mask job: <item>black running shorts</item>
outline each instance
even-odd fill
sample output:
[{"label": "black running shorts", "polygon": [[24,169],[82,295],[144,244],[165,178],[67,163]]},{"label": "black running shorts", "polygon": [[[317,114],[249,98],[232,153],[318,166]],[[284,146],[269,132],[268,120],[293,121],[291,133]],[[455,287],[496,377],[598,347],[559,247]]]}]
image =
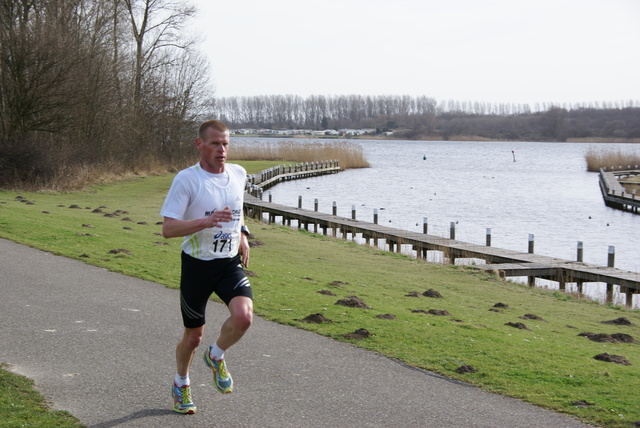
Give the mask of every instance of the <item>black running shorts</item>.
[{"label": "black running shorts", "polygon": [[205,325],[205,310],[209,298],[214,292],[227,306],[234,297],[245,296],[253,299],[250,283],[242,267],[239,255],[232,258],[216,259],[208,261],[194,258],[182,251],[181,280],[180,287],[181,309],[184,326],[188,328],[196,328]]}]

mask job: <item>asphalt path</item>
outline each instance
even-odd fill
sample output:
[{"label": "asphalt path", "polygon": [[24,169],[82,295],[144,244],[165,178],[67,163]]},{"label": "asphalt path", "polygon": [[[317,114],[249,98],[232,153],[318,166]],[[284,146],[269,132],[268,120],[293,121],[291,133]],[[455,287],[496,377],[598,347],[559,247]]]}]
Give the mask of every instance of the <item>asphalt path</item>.
[{"label": "asphalt path", "polygon": [[175,372],[174,349],[182,330],[177,291],[158,284],[130,277],[0,239],[0,362],[11,364],[12,370],[34,380],[37,388],[56,409],[68,411],[89,427],[397,427],[489,427],[494,428],[587,427],[573,418],[495,394],[428,372],[409,367],[391,359],[308,332],[270,322],[258,317],[245,337],[227,352],[227,365],[234,378],[235,391],[224,396],[213,389],[210,370],[202,363],[201,352],[215,339],[220,322],[228,316],[225,306],[211,301],[208,307],[208,328],[191,370],[192,394],[199,411],[194,415],[182,415],[172,412],[170,389]]}]

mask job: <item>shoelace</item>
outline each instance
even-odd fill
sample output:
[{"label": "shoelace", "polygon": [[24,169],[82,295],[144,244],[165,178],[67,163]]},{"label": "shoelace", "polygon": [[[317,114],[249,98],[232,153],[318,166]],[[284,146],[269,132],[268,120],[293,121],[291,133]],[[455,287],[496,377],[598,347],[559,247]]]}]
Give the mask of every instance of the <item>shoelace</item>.
[{"label": "shoelace", "polygon": [[219,361],[216,361],[216,363],[218,367],[219,376],[224,379],[228,378],[229,377],[227,371],[226,372],[226,367],[223,359]]},{"label": "shoelace", "polygon": [[190,404],[192,403],[190,391],[190,386],[185,386],[177,388],[179,392],[178,393],[180,400],[182,404]]}]

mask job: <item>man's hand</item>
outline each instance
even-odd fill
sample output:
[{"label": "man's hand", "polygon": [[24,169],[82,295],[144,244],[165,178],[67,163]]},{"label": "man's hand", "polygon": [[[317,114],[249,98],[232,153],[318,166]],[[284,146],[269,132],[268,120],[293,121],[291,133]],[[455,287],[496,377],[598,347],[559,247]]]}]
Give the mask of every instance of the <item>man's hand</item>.
[{"label": "man's hand", "polygon": [[170,238],[187,236],[207,228],[222,227],[221,223],[231,222],[233,218],[233,214],[229,207],[225,207],[224,209],[213,212],[210,216],[191,220],[179,220],[168,217],[164,217],[162,232],[164,238]]},{"label": "man's hand", "polygon": [[233,218],[233,213],[227,205],[223,210],[219,210],[215,211],[207,218],[208,222],[208,228],[215,227],[221,227],[221,223],[225,223],[231,221]]}]

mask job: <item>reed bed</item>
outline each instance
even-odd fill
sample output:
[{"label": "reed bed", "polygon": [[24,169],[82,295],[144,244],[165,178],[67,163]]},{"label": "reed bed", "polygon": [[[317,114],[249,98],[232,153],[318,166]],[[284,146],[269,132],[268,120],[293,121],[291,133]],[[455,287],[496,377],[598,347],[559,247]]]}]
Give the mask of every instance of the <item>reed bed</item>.
[{"label": "reed bed", "polygon": [[624,150],[619,148],[615,149],[598,148],[590,147],[585,156],[588,171],[594,172],[598,172],[601,168],[605,168],[609,170],[614,169],[618,170],[623,169],[637,169],[640,164],[640,151],[633,148],[628,148]]},{"label": "reed bed", "polygon": [[338,160],[341,169],[360,168],[366,168],[370,167],[361,146],[355,143],[344,141],[336,141],[326,142],[314,141],[304,142],[294,141],[234,140],[230,147],[229,157],[234,160],[265,161],[311,162],[329,160]]}]

